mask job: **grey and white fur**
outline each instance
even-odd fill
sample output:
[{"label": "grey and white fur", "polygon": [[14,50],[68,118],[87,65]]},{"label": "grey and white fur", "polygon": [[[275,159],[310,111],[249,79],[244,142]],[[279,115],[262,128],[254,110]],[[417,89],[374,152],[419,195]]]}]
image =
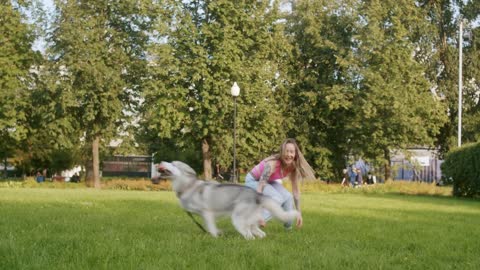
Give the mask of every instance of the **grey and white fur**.
[{"label": "grey and white fur", "polygon": [[265,232],[260,229],[259,224],[262,220],[262,208],[269,210],[274,217],[285,223],[294,221],[298,216],[297,210],[284,211],[279,204],[269,197],[262,194],[251,188],[245,186],[234,184],[222,184],[211,181],[205,181],[197,179],[196,172],[188,165],[179,161],[172,162],[162,162],[156,166],[160,174],[160,178],[173,180],[172,186],[179,200],[181,205],[186,211],[200,215],[203,219],[206,225],[206,229],[212,236],[217,237],[220,233],[216,225],[216,221],[217,217],[226,215],[231,217],[232,223],[237,231],[246,239],[262,238],[266,236]]}]

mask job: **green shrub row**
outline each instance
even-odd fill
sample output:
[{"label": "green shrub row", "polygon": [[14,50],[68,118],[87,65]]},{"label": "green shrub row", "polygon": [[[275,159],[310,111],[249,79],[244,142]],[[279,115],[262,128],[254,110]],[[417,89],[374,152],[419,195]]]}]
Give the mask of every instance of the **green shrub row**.
[{"label": "green shrub row", "polygon": [[[171,181],[160,181],[155,184],[149,179],[136,179],[134,180],[126,178],[125,179],[119,178],[112,178],[104,180],[102,177],[101,187],[102,189],[125,190],[157,191],[168,191],[172,190]],[[82,188],[86,188],[85,182],[78,183],[66,182],[48,181],[37,183],[32,177],[28,177],[28,178],[24,180],[13,179],[8,179],[4,181],[0,181],[0,188],[44,188],[65,189]]]},{"label": "green shrub row", "polygon": [[153,184],[151,180],[137,180],[120,179],[107,181],[102,182],[102,189],[126,190],[152,191],[168,191],[172,190],[171,185],[171,181],[161,181],[157,184]]},{"label": "green shrub row", "polygon": [[461,197],[480,197],[480,143],[475,143],[473,144],[468,144],[452,151],[448,153],[443,164],[441,166],[442,174],[447,181],[453,181],[453,195]]}]

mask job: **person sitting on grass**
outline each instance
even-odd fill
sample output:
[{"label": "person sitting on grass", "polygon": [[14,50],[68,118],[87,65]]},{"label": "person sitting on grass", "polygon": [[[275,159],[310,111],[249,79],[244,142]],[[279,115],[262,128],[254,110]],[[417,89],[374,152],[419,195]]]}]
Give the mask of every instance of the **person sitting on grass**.
[{"label": "person sitting on grass", "polygon": [[38,183],[44,182],[45,181],[45,177],[39,172],[37,172],[35,179]]}]

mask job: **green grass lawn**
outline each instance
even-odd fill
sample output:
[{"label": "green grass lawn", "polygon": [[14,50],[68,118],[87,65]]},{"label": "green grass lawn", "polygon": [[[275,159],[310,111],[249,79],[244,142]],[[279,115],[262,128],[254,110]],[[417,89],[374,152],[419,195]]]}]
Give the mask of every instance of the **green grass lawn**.
[{"label": "green grass lawn", "polygon": [[281,224],[271,221],[265,229],[267,235],[265,239],[250,241],[245,240],[236,232],[228,219],[221,220],[218,226],[225,232],[217,240],[203,233],[180,208],[173,192],[160,192],[76,189],[14,188],[0,188],[0,269],[480,269],[480,201],[437,196],[422,196],[383,194],[309,192],[302,195],[304,228],[285,233]]}]

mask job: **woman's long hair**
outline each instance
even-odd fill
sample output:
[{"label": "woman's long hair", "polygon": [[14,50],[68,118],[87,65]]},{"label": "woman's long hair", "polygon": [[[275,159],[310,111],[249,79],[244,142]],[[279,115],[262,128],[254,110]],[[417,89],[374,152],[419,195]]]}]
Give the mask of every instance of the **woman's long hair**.
[{"label": "woman's long hair", "polygon": [[279,153],[273,155],[267,158],[267,160],[271,160],[275,159],[281,161],[281,166],[286,167],[282,158],[285,154],[287,144],[293,144],[295,148],[294,170],[295,171],[291,172],[296,174],[296,180],[303,180],[312,181],[316,179],[315,174],[313,170],[304,157],[303,153],[300,150],[297,144],[295,139],[291,138],[288,138],[281,144]]}]

